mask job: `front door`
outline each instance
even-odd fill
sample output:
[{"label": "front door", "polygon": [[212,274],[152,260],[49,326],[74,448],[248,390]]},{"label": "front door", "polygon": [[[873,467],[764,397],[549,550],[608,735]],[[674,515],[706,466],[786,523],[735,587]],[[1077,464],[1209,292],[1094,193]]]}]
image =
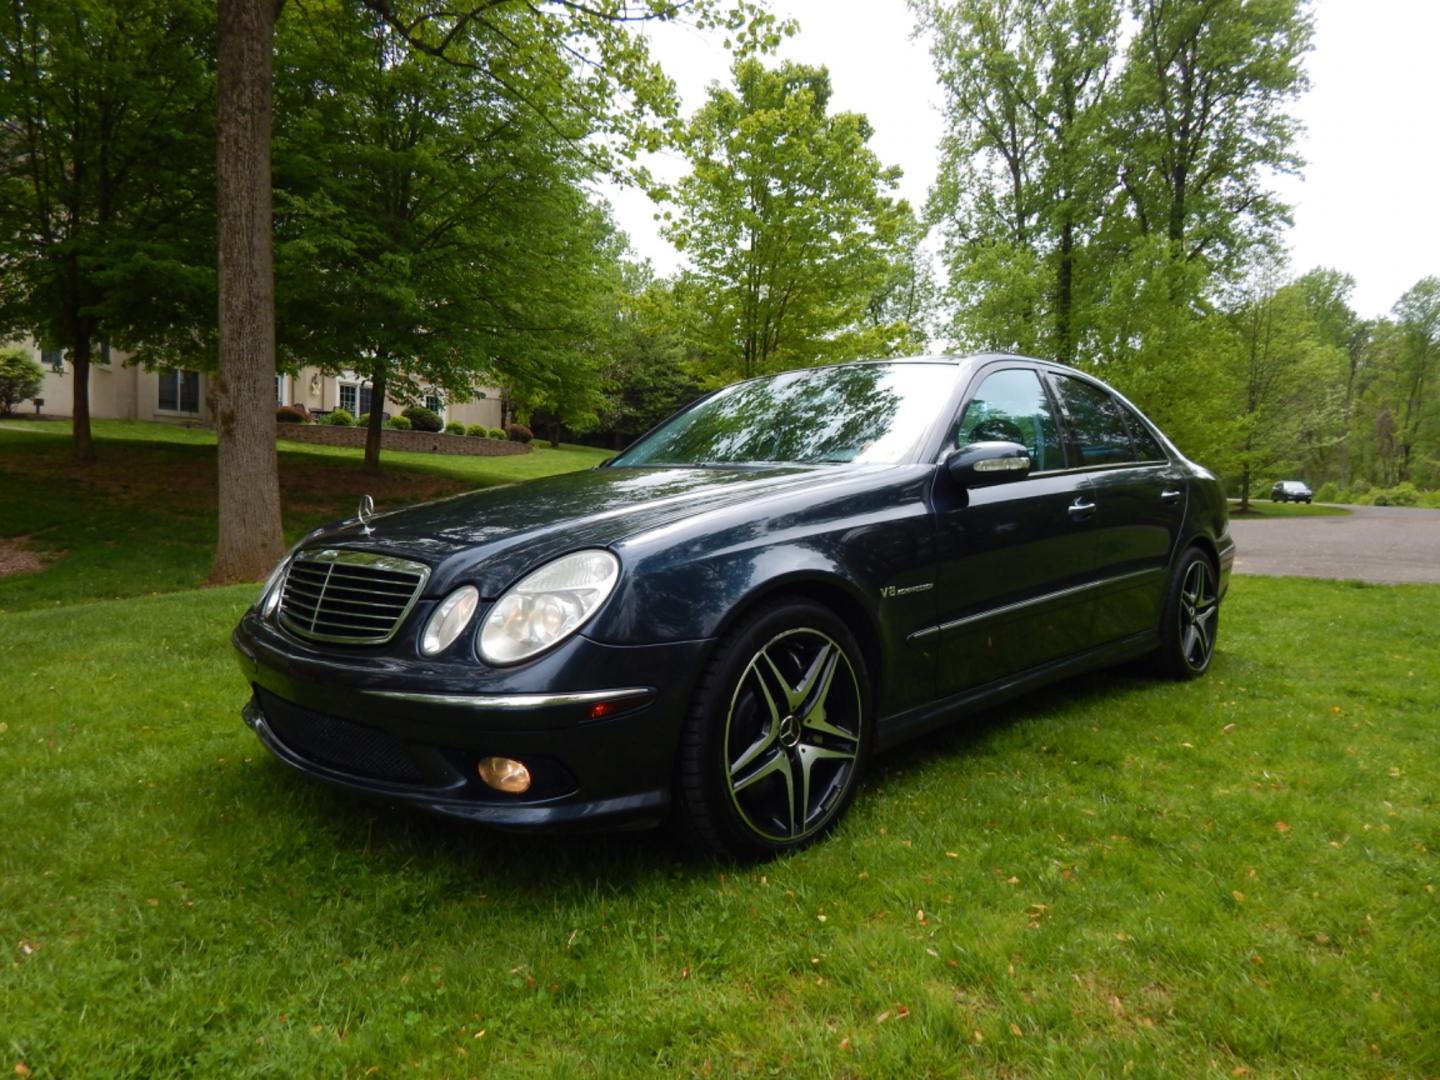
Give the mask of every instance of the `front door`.
[{"label": "front door", "polygon": [[1086,594],[1097,573],[1093,513],[1085,472],[1069,468],[1054,405],[1035,368],[1005,364],[983,370],[962,411],[946,449],[998,438],[1027,446],[1033,467],[1025,479],[965,490],[942,469],[937,470],[934,500],[936,519],[938,624],[930,632],[939,635],[939,696],[947,696],[1003,678],[1089,647],[1094,631]]}]

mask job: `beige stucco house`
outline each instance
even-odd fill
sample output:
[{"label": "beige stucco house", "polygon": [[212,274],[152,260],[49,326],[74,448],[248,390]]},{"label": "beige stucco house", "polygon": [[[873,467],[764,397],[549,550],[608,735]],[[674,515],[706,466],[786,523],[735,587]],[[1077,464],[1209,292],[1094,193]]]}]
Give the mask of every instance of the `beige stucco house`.
[{"label": "beige stucco house", "polygon": [[[128,362],[129,354],[100,347],[92,364],[89,389],[91,417],[178,422],[211,420],[206,400],[209,376],[202,372],[152,369]],[[317,368],[305,367],[296,374],[277,374],[275,381],[276,405],[302,404],[313,412],[326,412],[343,407],[356,416],[371,409],[371,385],[353,372],[325,376]],[[493,387],[479,387],[464,401],[448,399],[438,391],[427,394],[424,403],[448,422],[500,427],[502,419],[501,390]],[[73,414],[74,372],[59,350],[43,350],[29,343],[32,354],[46,370],[40,396],[46,416],[69,416]],[[387,398],[384,410],[394,416],[403,411],[404,405]]]}]

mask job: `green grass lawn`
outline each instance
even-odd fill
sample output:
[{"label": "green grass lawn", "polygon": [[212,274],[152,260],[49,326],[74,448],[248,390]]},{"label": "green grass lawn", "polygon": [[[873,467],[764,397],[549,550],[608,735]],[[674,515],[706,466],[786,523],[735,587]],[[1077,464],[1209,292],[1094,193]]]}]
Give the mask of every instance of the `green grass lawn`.
[{"label": "green grass lawn", "polygon": [[1344,516],[1353,513],[1350,509],[1338,505],[1280,502],[1274,502],[1257,498],[1251,500],[1249,511],[1242,515],[1238,513],[1239,499],[1230,499],[1230,513],[1233,518],[1244,520],[1271,518],[1286,518],[1320,516]]},{"label": "green grass lawn", "polygon": [[[50,564],[40,573],[0,579],[0,613],[89,599],[131,596],[198,587],[208,574],[215,541],[215,453],[213,432],[155,423],[96,421],[98,464],[83,470],[70,465],[69,424],[33,421],[0,423],[0,537],[21,538]],[[359,450],[285,443],[278,443],[285,528],[291,540],[325,521],[352,515],[362,493],[372,493],[381,509],[470,489],[592,467],[610,454],[585,447],[542,448],[525,455],[492,458],[411,453],[383,453],[381,478],[363,475]]]},{"label": "green grass lawn", "polygon": [[0,618],[0,971],[0,1066],[37,1077],[474,1076],[1434,1076],[1440,1073],[1440,865],[1440,589],[1240,577],[1224,610],[1220,652],[1207,678],[1182,686],[1124,671],[1088,677],[1016,702],[879,760],[853,811],[827,843],[766,866],[744,870],[696,859],[653,834],[577,839],[513,838],[459,827],[332,792],[297,777],[269,758],[236,715],[246,695],[225,640],[253,589],[204,590],[12,613]]}]

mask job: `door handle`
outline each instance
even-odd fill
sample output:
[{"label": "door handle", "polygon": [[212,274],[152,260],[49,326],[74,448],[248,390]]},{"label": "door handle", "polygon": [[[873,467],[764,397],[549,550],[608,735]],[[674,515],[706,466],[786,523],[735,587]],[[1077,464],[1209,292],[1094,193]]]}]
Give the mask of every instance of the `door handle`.
[{"label": "door handle", "polygon": [[1092,517],[1096,509],[1096,504],[1092,502],[1086,502],[1079,498],[1069,506],[1068,513],[1073,521],[1084,521]]},{"label": "door handle", "polygon": [[1183,495],[1183,490],[1179,489],[1167,489],[1162,491],[1160,496],[1161,502],[1167,505],[1174,505],[1178,503]]}]

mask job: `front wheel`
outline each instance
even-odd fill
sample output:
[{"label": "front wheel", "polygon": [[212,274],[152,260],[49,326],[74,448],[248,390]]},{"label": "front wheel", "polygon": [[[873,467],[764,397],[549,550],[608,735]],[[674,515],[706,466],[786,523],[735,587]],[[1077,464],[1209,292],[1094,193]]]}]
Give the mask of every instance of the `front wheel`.
[{"label": "front wheel", "polygon": [[1219,624],[1219,595],[1216,569],[1207,554],[1198,548],[1188,548],[1171,574],[1160,629],[1161,644],[1156,654],[1156,665],[1161,673],[1177,679],[1193,679],[1205,673],[1213,658]]},{"label": "front wheel", "polygon": [[686,831],[716,853],[739,859],[758,859],[808,845],[832,827],[849,805],[865,766],[871,742],[869,685],[863,655],[850,631],[832,611],[805,599],[769,603],[746,616],[720,643],[699,684],[682,736],[677,774],[677,812]]}]

